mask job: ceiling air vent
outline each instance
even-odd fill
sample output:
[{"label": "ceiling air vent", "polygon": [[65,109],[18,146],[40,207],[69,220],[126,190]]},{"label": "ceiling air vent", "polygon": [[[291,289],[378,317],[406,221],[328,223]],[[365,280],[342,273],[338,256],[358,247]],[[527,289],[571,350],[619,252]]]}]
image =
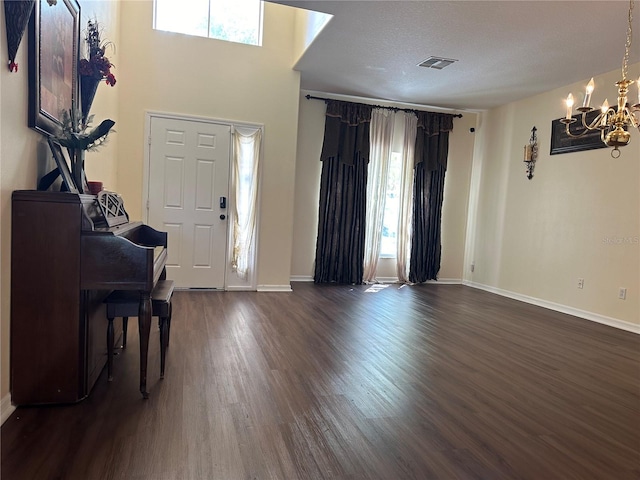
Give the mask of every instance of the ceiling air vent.
[{"label": "ceiling air vent", "polygon": [[417,65],[417,66],[428,68],[432,68],[440,70],[458,61],[458,60],[432,56]]}]

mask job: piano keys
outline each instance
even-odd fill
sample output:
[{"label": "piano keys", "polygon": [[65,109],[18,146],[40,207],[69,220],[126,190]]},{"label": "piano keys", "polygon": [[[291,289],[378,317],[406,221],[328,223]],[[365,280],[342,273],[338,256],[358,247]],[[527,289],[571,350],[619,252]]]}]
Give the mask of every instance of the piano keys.
[{"label": "piano keys", "polygon": [[140,390],[146,398],[146,360],[151,319],[150,293],[158,279],[165,277],[167,235],[137,221],[109,227],[101,217],[95,196],[62,192],[17,191],[12,194],[11,339],[11,387],[13,404],[23,405],[78,402],[88,395],[107,361],[107,346],[105,340],[107,321],[103,300],[113,290],[134,290],[140,292],[141,302],[139,323],[141,335]]}]

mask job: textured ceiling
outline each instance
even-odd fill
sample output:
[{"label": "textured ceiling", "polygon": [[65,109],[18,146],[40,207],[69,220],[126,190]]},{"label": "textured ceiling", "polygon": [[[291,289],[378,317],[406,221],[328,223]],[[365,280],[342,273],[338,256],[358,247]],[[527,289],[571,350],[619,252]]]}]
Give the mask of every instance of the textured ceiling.
[{"label": "textured ceiling", "polygon": [[[333,14],[333,18],[310,46],[295,67],[301,74],[301,89],[447,108],[479,110],[493,107],[576,82],[620,68],[623,56],[627,22],[628,0],[590,1],[356,1],[274,0],[278,3]],[[640,62],[640,6],[635,6],[633,23],[635,37],[632,48],[630,64]],[[459,60],[442,71],[416,66],[431,55]],[[615,96],[615,85],[606,91],[609,97]],[[596,85],[595,101],[599,90],[606,87]]]}]

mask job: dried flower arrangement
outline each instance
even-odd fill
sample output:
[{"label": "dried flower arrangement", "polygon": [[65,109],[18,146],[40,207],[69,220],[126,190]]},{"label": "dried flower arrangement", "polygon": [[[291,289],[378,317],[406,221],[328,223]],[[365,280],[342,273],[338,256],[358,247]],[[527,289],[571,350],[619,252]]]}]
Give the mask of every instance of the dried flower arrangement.
[{"label": "dried flower arrangement", "polygon": [[108,85],[114,86],[117,80],[110,69],[114,66],[105,55],[107,47],[115,48],[112,42],[102,40],[98,22],[94,19],[88,21],[85,37],[88,52],[88,58],[80,60],[79,67],[79,72],[81,76],[92,77],[99,80],[105,80]]},{"label": "dried flower arrangement", "polygon": [[105,54],[107,47],[115,49],[112,42],[102,40],[98,21],[94,19],[88,21],[85,36],[88,58],[80,59],[78,68],[80,79],[80,103],[83,123],[86,123],[99,83],[103,80],[109,85],[113,87],[117,81],[110,69],[114,66]]}]

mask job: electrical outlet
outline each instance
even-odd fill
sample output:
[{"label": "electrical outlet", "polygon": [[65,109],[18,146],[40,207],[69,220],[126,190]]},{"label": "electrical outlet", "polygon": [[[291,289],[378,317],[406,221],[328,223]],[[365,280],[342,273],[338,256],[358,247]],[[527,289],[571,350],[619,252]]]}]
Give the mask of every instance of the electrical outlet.
[{"label": "electrical outlet", "polygon": [[619,293],[618,298],[622,300],[625,300],[626,298],[626,291],[627,289],[623,287],[620,287],[619,289]]},{"label": "electrical outlet", "polygon": [[578,280],[577,287],[579,289],[583,289],[584,287],[584,280],[583,278],[579,278]]},{"label": "electrical outlet", "polygon": [[473,262],[470,267],[470,271],[473,273],[475,269],[475,265]]}]

